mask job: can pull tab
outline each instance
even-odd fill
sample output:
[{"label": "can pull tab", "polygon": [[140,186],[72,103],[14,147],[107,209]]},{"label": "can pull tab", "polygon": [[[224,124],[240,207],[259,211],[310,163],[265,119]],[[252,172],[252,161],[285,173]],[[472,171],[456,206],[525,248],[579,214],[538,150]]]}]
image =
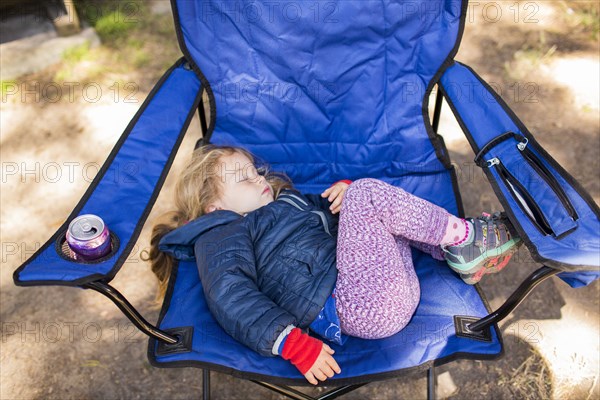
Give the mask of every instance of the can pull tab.
[{"label": "can pull tab", "polygon": [[88,234],[96,234],[98,231],[98,229],[92,225],[93,224],[88,221],[87,220],[83,222],[82,223],[81,228],[83,233]]}]

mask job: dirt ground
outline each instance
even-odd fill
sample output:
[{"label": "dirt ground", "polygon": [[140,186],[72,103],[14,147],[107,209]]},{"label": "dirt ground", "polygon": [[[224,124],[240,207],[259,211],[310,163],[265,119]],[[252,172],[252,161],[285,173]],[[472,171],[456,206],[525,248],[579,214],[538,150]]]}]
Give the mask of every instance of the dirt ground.
[{"label": "dirt ground", "polygon": [[[157,369],[150,366],[146,357],[147,341],[109,300],[94,292],[62,287],[17,288],[12,282],[12,272],[53,234],[77,203],[126,126],[164,70],[156,47],[138,70],[122,71],[108,68],[103,44],[95,57],[67,59],[36,73],[15,79],[17,92],[8,94],[3,85],[0,119],[2,176],[1,219],[0,319],[2,327],[0,359],[0,399],[188,399],[201,397],[202,373],[199,369]],[[492,84],[547,150],[588,190],[596,202],[600,201],[599,156],[600,145],[599,68],[598,13],[589,20],[590,2],[483,2],[471,3],[461,49],[456,59],[469,65]],[[497,361],[459,361],[438,368],[438,397],[458,399],[600,399],[600,283],[574,290],[555,277],[542,283],[515,312],[500,324],[505,344],[505,356]],[[473,164],[473,154],[446,105],[440,128],[459,173],[459,182],[467,215],[500,208],[483,174]],[[150,224],[146,225],[130,258],[112,283],[152,322],[158,318],[158,309],[152,305],[156,284],[149,268],[138,256],[148,245]],[[493,309],[498,307],[527,275],[539,267],[522,248],[506,270],[480,284]],[[426,378],[414,376],[373,383],[345,397],[349,399],[372,399],[425,398]],[[283,398],[251,383],[213,372],[213,399],[278,399]],[[149,219],[169,209],[173,179],[200,133],[198,120],[193,120],[175,165]],[[52,83],[64,89],[58,101],[48,101]],[[71,99],[64,88],[67,81],[80,83]],[[81,90],[93,82],[101,87],[101,96]],[[174,39],[173,26],[162,27],[163,34]],[[56,83],[57,70],[69,78]],[[156,13],[165,13],[164,4],[157,3]],[[178,53],[174,49],[171,61],[175,61]]]}]

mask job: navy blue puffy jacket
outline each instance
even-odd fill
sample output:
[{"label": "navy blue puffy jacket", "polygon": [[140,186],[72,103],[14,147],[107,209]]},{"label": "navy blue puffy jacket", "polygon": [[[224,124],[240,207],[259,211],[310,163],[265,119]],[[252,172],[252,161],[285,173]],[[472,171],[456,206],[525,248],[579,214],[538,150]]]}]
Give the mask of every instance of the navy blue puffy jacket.
[{"label": "navy blue puffy jacket", "polygon": [[196,259],[205,296],[210,310],[217,321],[232,337],[263,355],[272,356],[272,348],[279,334],[289,325],[305,328],[315,319],[334,287],[337,276],[335,257],[338,218],[329,211],[329,202],[318,195],[303,195],[294,191],[284,191],[277,200],[243,217],[233,211],[216,211],[194,220],[164,236],[160,242],[159,248],[179,259]]}]

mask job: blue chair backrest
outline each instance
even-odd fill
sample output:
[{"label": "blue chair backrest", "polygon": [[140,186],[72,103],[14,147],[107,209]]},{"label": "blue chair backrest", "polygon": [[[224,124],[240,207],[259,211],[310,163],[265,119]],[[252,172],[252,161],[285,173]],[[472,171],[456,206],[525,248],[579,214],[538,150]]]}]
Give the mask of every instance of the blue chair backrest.
[{"label": "blue chair backrest", "polygon": [[[270,1],[212,1],[194,2],[182,0],[174,2],[183,34],[179,42],[186,56],[194,61],[211,85],[211,99],[213,110],[212,143],[243,145],[266,160],[278,170],[285,170],[301,189],[316,191],[336,180],[345,178],[376,177],[400,185],[413,192],[418,192],[424,177],[448,172],[438,158],[431,140],[436,137],[431,129],[427,112],[428,95],[433,87],[432,79],[446,59],[455,55],[462,30],[461,10],[466,4],[459,0],[365,1],[274,2]],[[437,189],[433,185],[422,194]],[[454,208],[452,200],[445,206]]]}]

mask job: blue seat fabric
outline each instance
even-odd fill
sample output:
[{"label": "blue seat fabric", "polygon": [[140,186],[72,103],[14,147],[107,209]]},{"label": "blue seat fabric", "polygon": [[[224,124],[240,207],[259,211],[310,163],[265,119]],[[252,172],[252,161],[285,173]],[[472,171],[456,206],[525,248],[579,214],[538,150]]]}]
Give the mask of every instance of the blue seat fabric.
[{"label": "blue seat fabric", "polygon": [[[414,249],[415,265],[420,282],[422,294],[421,301],[414,316],[408,326],[399,333],[389,338],[378,340],[364,340],[351,337],[342,347],[329,343],[336,352],[336,358],[343,372],[328,382],[334,385],[376,380],[404,373],[420,366],[443,362],[445,358],[451,359],[455,356],[471,356],[479,359],[497,357],[502,351],[502,345],[496,329],[492,329],[492,342],[483,342],[456,336],[452,315],[484,316],[489,313],[476,290],[467,286],[444,264]],[[152,364],[159,367],[184,366],[205,367],[243,377],[284,384],[306,384],[305,380],[291,364],[279,357],[270,358],[261,356],[233,339],[212,318],[205,302],[195,262],[180,262],[168,310],[161,315],[160,329],[188,326],[194,327],[193,352],[160,356],[155,354],[155,344],[152,340],[149,349],[149,358]]]}]

